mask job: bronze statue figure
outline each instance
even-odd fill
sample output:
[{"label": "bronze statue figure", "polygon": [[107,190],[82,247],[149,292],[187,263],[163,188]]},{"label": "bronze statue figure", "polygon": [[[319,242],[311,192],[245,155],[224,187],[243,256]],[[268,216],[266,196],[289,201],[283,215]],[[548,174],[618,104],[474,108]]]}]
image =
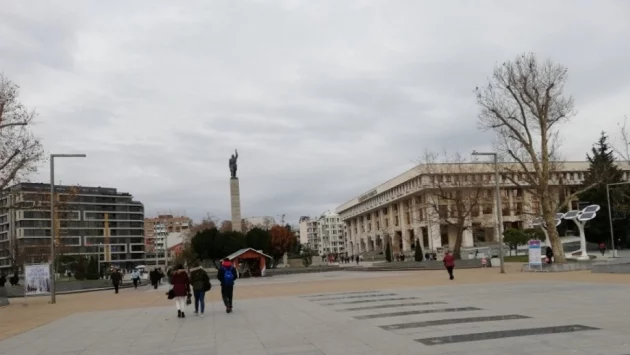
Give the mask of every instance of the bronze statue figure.
[{"label": "bronze statue figure", "polygon": [[236,174],[237,170],[237,165],[238,153],[236,149],[235,150],[235,154],[232,154],[230,159],[229,160],[229,166],[231,174],[231,178],[233,179],[235,179],[237,178]]}]

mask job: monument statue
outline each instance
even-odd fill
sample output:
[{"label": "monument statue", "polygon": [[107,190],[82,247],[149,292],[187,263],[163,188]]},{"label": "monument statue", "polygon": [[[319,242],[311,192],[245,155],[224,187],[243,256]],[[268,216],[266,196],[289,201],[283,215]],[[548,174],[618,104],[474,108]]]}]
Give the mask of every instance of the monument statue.
[{"label": "monument statue", "polygon": [[229,160],[229,166],[231,174],[231,178],[233,179],[235,179],[237,178],[236,174],[237,170],[237,165],[238,153],[236,149],[235,150],[235,154],[232,154],[230,159]]}]

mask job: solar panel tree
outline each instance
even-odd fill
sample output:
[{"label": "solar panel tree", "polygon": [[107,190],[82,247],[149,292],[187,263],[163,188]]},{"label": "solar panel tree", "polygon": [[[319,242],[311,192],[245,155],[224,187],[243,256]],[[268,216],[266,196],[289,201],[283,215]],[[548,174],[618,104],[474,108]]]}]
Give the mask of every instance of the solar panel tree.
[{"label": "solar panel tree", "polygon": [[[543,218],[541,217],[537,217],[532,221],[532,225],[535,227],[540,228],[543,232],[545,236],[545,245],[547,246],[551,246],[551,244],[547,230],[547,226]],[[556,213],[554,217],[555,225],[555,227],[557,227],[561,224],[564,214],[562,213]]]},{"label": "solar panel tree", "polygon": [[576,258],[579,260],[588,260],[590,259],[587,253],[586,246],[586,238],[584,228],[587,222],[595,218],[597,213],[600,209],[600,205],[591,205],[581,210],[573,210],[566,213],[563,218],[567,220],[572,220],[577,226],[579,230],[580,238],[580,249],[577,251],[581,254]]}]

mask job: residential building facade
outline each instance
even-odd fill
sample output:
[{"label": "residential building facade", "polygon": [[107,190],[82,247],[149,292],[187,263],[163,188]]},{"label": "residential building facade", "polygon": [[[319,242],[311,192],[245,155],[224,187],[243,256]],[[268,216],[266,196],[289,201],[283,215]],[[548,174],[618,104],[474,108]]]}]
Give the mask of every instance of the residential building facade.
[{"label": "residential building facade", "polygon": [[169,214],[161,214],[156,217],[144,219],[144,229],[147,254],[147,259],[151,260],[155,259],[164,260],[165,250],[171,245],[167,245],[169,235],[174,233],[178,235],[182,233],[186,233],[193,227],[193,223],[192,219],[186,216],[182,216]]},{"label": "residential building facade", "polygon": [[[80,256],[91,256],[99,258],[102,262],[125,268],[144,263],[145,257],[144,218],[144,207],[142,203],[134,200],[130,193],[118,192],[116,188],[96,187],[80,187],[57,185],[55,189],[56,210],[55,233],[56,255]],[[50,185],[41,183],[20,183],[4,190],[0,198],[0,270],[10,269],[14,264],[21,265],[31,263],[50,262],[51,226],[50,201]]]},{"label": "residential building facade", "polygon": [[[339,206],[336,210],[347,227],[348,254],[381,253],[390,242],[394,253],[410,252],[417,239],[424,250],[435,251],[439,248],[453,248],[456,242],[457,230],[454,222],[459,209],[466,209],[456,205],[455,201],[462,201],[470,207],[465,218],[462,247],[471,247],[496,242],[496,210],[495,178],[493,165],[480,163],[463,164],[448,164],[420,165]],[[533,219],[541,215],[540,204],[536,196],[532,193],[524,174],[514,165],[503,164],[500,168],[500,187],[503,228],[530,228]],[[577,190],[583,181],[589,166],[589,162],[558,162],[550,182],[554,199],[563,200]],[[630,170],[626,163],[619,166],[624,172],[624,178],[628,181]]]},{"label": "residential building facade", "polygon": [[344,225],[338,214],[329,211],[316,218],[300,217],[300,239],[301,243],[306,244],[313,250],[317,250],[319,255],[338,254],[346,254],[346,245],[344,235]]}]

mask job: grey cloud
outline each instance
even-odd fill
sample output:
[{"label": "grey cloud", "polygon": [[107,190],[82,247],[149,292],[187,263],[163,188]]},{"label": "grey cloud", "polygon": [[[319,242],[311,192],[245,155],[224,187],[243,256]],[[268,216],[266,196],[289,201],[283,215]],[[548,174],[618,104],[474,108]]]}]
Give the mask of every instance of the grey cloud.
[{"label": "grey cloud", "polygon": [[[478,131],[473,88],[484,83],[495,65],[525,51],[533,51],[570,67],[567,92],[575,95],[578,108],[600,104],[628,87],[630,51],[622,45],[630,34],[626,19],[628,3],[575,1],[570,4],[537,1],[519,5],[480,1],[474,4],[383,1],[350,1],[217,3],[198,0],[181,5],[170,1],[98,2],[76,1],[54,6],[42,1],[35,11],[13,1],[0,17],[0,34],[16,34],[17,41],[0,40],[0,70],[19,83],[28,104],[38,108],[41,121],[35,128],[50,152],[86,152],[89,158],[59,162],[58,177],[65,182],[118,187],[144,202],[148,213],[170,210],[189,213],[196,220],[208,212],[227,219],[229,211],[229,176],[227,158],[238,147],[243,215],[287,215],[287,219],[322,213],[411,168],[426,149],[465,152],[491,148],[492,134]],[[593,138],[584,116],[579,116],[565,127],[573,149],[576,141],[585,141],[587,151]],[[613,108],[601,112],[602,128],[621,118]],[[48,180],[46,167],[33,179]],[[626,102],[616,101],[610,105],[623,106]]]}]

